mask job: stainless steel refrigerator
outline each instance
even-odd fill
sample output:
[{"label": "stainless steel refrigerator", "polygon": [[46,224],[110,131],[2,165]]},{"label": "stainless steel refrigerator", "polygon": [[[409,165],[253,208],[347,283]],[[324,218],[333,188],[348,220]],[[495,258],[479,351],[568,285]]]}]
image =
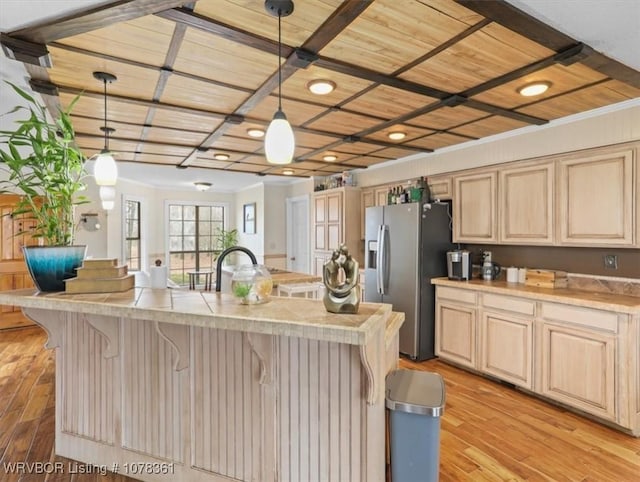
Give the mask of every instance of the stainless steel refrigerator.
[{"label": "stainless steel refrigerator", "polygon": [[400,331],[400,352],[416,360],[434,358],[435,292],[435,288],[431,283],[431,278],[446,276],[446,252],[452,248],[450,208],[448,204],[432,204],[410,203],[406,204],[372,207],[366,208],[365,253],[365,301],[389,303],[393,305],[393,310],[405,312],[405,321]]}]

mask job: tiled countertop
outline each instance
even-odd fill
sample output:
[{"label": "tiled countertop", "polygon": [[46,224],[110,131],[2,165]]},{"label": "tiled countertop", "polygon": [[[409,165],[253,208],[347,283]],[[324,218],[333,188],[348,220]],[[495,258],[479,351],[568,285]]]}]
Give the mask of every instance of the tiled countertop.
[{"label": "tiled countertop", "polygon": [[458,281],[445,278],[437,278],[432,280],[432,284],[443,286],[509,295],[533,299],[541,301],[550,301],[623,313],[640,314],[640,297],[609,293],[604,293],[565,288],[550,289],[533,287],[520,284],[508,283],[504,281],[486,281],[478,279],[467,281]]},{"label": "tiled countertop", "polygon": [[321,300],[297,298],[272,297],[269,302],[257,305],[242,305],[234,295],[177,289],[135,288],[126,292],[97,294],[39,293],[33,289],[0,292],[0,304],[43,309],[156,321],[177,324],[226,329],[248,332],[289,336],[357,345],[365,345],[377,330],[384,327],[391,312],[391,304],[361,303],[358,314],[335,314],[327,312]]}]

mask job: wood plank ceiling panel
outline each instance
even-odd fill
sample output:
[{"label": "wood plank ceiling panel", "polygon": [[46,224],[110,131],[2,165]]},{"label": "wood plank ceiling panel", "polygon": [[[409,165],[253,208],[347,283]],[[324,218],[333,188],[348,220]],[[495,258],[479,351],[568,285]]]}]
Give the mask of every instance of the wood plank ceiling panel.
[{"label": "wood plank ceiling panel", "polygon": [[469,141],[469,138],[445,132],[446,133],[439,133],[431,135],[412,141],[411,140],[411,145],[432,150]]},{"label": "wood plank ceiling panel", "polygon": [[167,110],[157,106],[153,121],[153,126],[164,127],[174,127],[180,129],[202,132],[206,133],[217,127],[222,122],[221,119],[209,117],[202,115],[184,113]]},{"label": "wood plank ceiling panel", "polygon": [[200,144],[207,134],[203,133],[175,130],[167,128],[153,127],[148,129],[146,140],[153,141],[160,141],[194,146]]},{"label": "wood plank ceiling panel", "polygon": [[[432,130],[406,125],[396,125],[368,135],[363,138],[365,140],[370,139],[387,142],[391,144],[401,144],[409,141],[412,139],[420,137],[435,132]],[[402,132],[406,134],[405,138],[401,140],[392,140],[387,135],[392,132]]]},{"label": "wood plank ceiling panel", "polygon": [[[324,112],[326,109],[325,107],[307,104],[289,99],[282,99],[282,105],[283,109],[290,123],[294,126],[303,124],[309,120]],[[278,98],[274,95],[269,95],[261,101],[252,109],[247,113],[247,117],[254,119],[261,120],[268,124],[271,120],[278,106]]]},{"label": "wood plank ceiling panel", "polygon": [[437,101],[437,99],[422,95],[404,91],[396,88],[384,85],[378,85],[378,86],[344,105],[343,107],[359,112],[381,117],[388,120],[411,112],[419,108]]},{"label": "wood plank ceiling panel", "polygon": [[227,88],[213,84],[195,80],[171,76],[168,80],[160,102],[218,112],[231,112],[248,97],[247,93],[242,91]]},{"label": "wood plank ceiling panel", "polygon": [[158,72],[128,64],[106,60],[65,50],[49,47],[53,62],[53,67],[48,70],[50,79],[54,84],[79,89],[84,89],[103,95],[103,83],[93,77],[93,72],[102,71],[117,75],[118,81],[108,84],[107,91],[108,95],[130,95],[133,91],[136,98],[152,100],[154,89],[159,77]]},{"label": "wood plank ceiling panel", "polygon": [[[620,92],[617,88],[620,84],[616,81],[612,80],[583,89],[541,101],[519,109],[518,111],[531,115],[540,115],[543,113],[548,119],[553,119],[620,102],[631,99],[631,97]],[[624,90],[632,89],[636,91],[636,96],[640,94],[639,90],[628,87]]]},{"label": "wood plank ceiling panel", "polygon": [[477,138],[488,136],[530,125],[520,121],[499,116],[489,116],[489,117],[452,129],[449,132]]},{"label": "wood plank ceiling panel", "polygon": [[319,148],[328,145],[336,140],[336,138],[302,131],[294,128],[294,134],[296,143],[306,147],[313,148]]},{"label": "wood plank ceiling panel", "polygon": [[212,169],[224,169],[234,161],[220,161],[199,157],[197,157],[191,165],[195,167],[209,168]]},{"label": "wood plank ceiling panel", "polygon": [[383,158],[370,156],[360,156],[356,158],[349,161],[351,163],[356,166],[367,167],[375,165],[380,163],[389,161],[390,159]]},{"label": "wood plank ceiling panel", "polygon": [[263,148],[264,144],[262,140],[248,139],[244,139],[231,136],[223,136],[216,140],[210,148],[219,149],[242,150],[240,151],[253,152]]},{"label": "wood plank ceiling panel", "polygon": [[[121,119],[142,125],[146,117],[148,108],[144,106],[135,105],[111,99],[108,100],[108,121]],[[104,116],[104,100],[99,97],[93,97],[81,96],[75,105],[73,111],[74,115],[100,118]],[[59,97],[62,108],[67,108],[75,96],[67,93],[61,93]]]},{"label": "wood plank ceiling panel", "polygon": [[395,148],[389,148],[381,149],[372,153],[376,156],[374,157],[379,157],[387,159],[398,159],[410,155],[415,154],[415,151],[401,148],[403,147],[399,147]]},{"label": "wood plank ceiling panel", "polygon": [[[152,154],[137,154],[135,158],[135,162],[146,163],[151,164],[174,165],[178,165],[184,157],[180,156],[171,156]],[[115,160],[118,160],[117,156]]]},{"label": "wood plank ceiling panel", "polygon": [[[61,39],[57,42],[62,44],[93,51],[138,62],[154,65],[160,67],[164,64],[165,56],[170,43],[175,25],[174,23],[156,16],[151,15],[115,24],[89,32]],[[117,76],[117,72],[112,72]]]},{"label": "wood plank ceiling panel", "polygon": [[463,106],[453,107],[444,107],[415,118],[411,120],[412,124],[426,127],[430,129],[437,130],[447,129],[451,127],[482,118],[487,117],[486,113]]},{"label": "wood plank ceiling panel", "polygon": [[[265,11],[263,1],[249,0],[198,0],[195,6],[194,12],[209,18],[220,21],[239,29],[276,41],[278,37],[277,26],[277,20]],[[285,45],[302,45],[334,11],[341,4],[343,0],[321,0],[323,1],[297,2],[292,16],[282,18],[282,40]]]},{"label": "wood plank ceiling panel", "polygon": [[355,134],[361,131],[377,125],[380,121],[372,118],[348,113],[340,111],[331,112],[308,124],[307,127],[340,134]]},{"label": "wood plank ceiling panel", "polygon": [[[104,121],[101,119],[97,119],[74,116],[73,119],[73,125],[76,133],[93,134],[99,136],[104,136],[104,133],[99,129],[104,125]],[[142,130],[142,126],[137,124],[114,122],[116,121],[109,121],[107,126],[116,130],[111,136],[121,137],[131,139],[135,139],[140,137]]]},{"label": "wood plank ceiling panel", "polygon": [[362,141],[352,143],[346,142],[342,144],[337,148],[333,149],[328,149],[326,153],[337,152],[341,152],[349,154],[359,154],[357,155],[368,154],[374,152],[380,149],[380,146],[373,144],[367,143]]},{"label": "wood plank ceiling panel", "polygon": [[[312,65],[305,69],[300,69],[283,82],[282,90],[284,96],[307,102],[322,104],[329,107],[339,104],[347,99],[372,85],[370,81],[363,80],[326,69]],[[323,95],[312,94],[307,87],[308,83],[320,79],[333,81],[336,85],[335,90],[329,94]]]},{"label": "wood plank ceiling panel", "polygon": [[233,171],[242,172],[259,173],[263,172],[267,170],[274,165],[260,164],[256,164],[244,162],[237,162],[231,164],[226,167],[226,170]]},{"label": "wood plank ceiling panel", "polygon": [[[104,147],[104,143],[103,138],[92,135],[86,135],[81,133],[76,135],[78,145],[86,155],[85,150],[94,150],[98,152]],[[136,149],[137,141],[131,141],[112,139],[109,144],[111,149],[115,152],[129,152],[133,153]]]},{"label": "wood plank ceiling panel", "polygon": [[[459,11],[465,20],[457,20],[449,14],[429,6],[429,2],[413,0],[376,0],[343,32],[320,51],[322,55],[387,74],[393,72],[453,37],[461,32],[481,17],[460,6],[453,4],[449,8]],[[471,20],[472,23],[464,23]]]},{"label": "wood plank ceiling panel", "polygon": [[549,90],[542,94],[535,97],[536,101],[543,99],[606,79],[604,75],[579,63],[566,66],[559,64],[543,69],[474,96],[473,99],[512,109],[531,102],[532,98],[523,96],[518,93],[517,89],[530,83],[545,81],[551,83]]},{"label": "wood plank ceiling panel", "polygon": [[[187,28],[179,53],[174,65],[174,69],[207,78],[237,85],[241,87],[255,90],[270,76],[277,67],[277,56],[266,53],[256,49],[246,47],[236,42],[192,28]],[[237,74],[242,71],[242,75]]]},{"label": "wood plank ceiling panel", "polygon": [[399,76],[404,79],[425,84],[452,93],[461,92],[469,88],[553,54],[554,52],[510,31],[502,26],[494,24],[489,24],[456,44],[404,73]]}]

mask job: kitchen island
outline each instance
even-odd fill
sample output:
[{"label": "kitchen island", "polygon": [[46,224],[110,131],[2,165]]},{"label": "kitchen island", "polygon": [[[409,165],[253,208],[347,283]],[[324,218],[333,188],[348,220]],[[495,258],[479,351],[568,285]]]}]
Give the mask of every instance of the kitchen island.
[{"label": "kitchen island", "polygon": [[48,331],[47,348],[56,348],[56,454],[99,466],[127,468],[127,475],[143,480],[228,481],[383,481],[385,476],[384,380],[387,370],[397,364],[397,338],[403,315],[391,312],[391,305],[362,303],[358,315],[328,314],[320,300],[275,297],[263,305],[243,306],[232,295],[197,291],[137,288],[123,293],[68,295],[63,293],[41,294],[27,290],[0,293],[0,303],[22,306],[24,313]]}]

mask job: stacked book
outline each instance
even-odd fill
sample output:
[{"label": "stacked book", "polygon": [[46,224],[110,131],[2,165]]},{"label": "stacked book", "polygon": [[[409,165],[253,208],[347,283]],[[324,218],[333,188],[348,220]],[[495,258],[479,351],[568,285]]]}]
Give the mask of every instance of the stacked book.
[{"label": "stacked book", "polygon": [[70,293],[105,293],[126,291],[134,287],[135,278],[133,274],[128,274],[128,269],[127,265],[123,265],[119,266],[116,258],[108,258],[103,259],[87,259],[83,261],[82,267],[77,269],[77,277],[65,280],[65,292]]}]

